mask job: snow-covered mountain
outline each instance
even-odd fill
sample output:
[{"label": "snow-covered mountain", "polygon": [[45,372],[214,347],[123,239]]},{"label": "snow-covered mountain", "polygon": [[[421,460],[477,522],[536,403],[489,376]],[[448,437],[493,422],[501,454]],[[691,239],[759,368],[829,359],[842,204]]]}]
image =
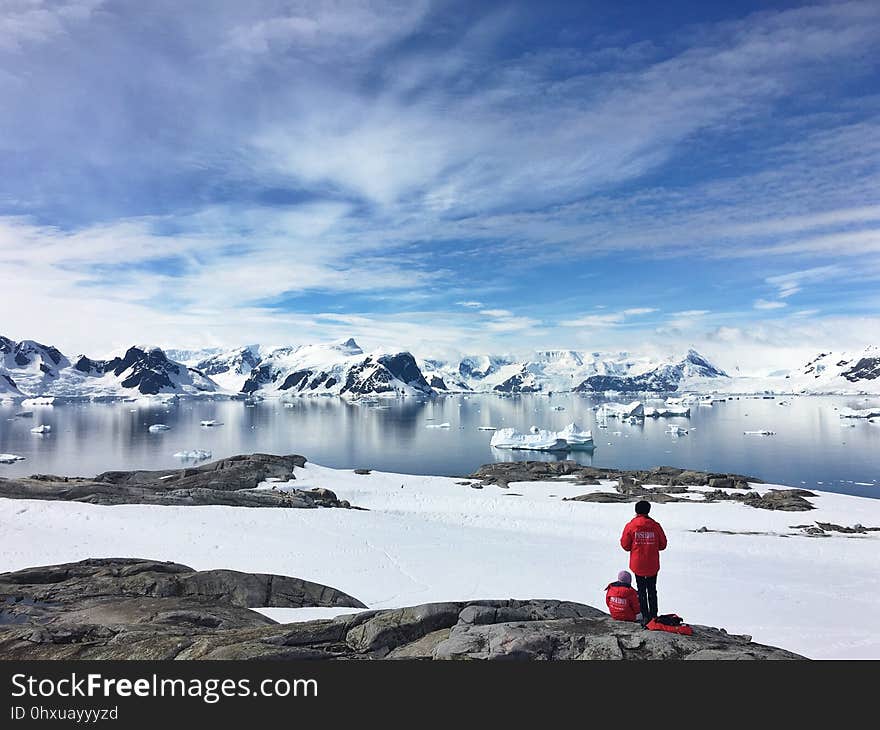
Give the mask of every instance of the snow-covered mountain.
[{"label": "snow-covered mountain", "polygon": [[683,383],[687,384],[695,380],[715,379],[728,377],[726,373],[713,365],[695,350],[690,349],[684,358],[678,361],[669,361],[645,368],[638,365],[631,366],[626,374],[602,375],[597,374],[588,377],[574,389],[578,392],[627,391],[666,392],[679,390]]},{"label": "snow-covered mountain", "polygon": [[143,346],[130,347],[124,354],[105,360],[95,360],[83,355],[70,359],[56,348],[31,340],[17,342],[0,336],[0,396],[7,399],[25,396],[110,397],[163,394],[197,395],[207,393],[277,396],[332,395],[353,398],[368,396],[426,395],[456,392],[483,392],[505,394],[567,392],[707,392],[754,393],[765,391],[796,393],[880,393],[880,348],[870,347],[855,353],[823,352],[799,369],[777,372],[765,377],[731,377],[692,348],[683,357],[651,358],[624,352],[608,353],[571,350],[543,350],[525,358],[495,354],[470,355],[457,360],[417,359],[407,351],[379,350],[367,353],[352,339],[320,344],[267,347],[250,345],[227,350],[166,350]]},{"label": "snow-covered mountain", "polygon": [[193,394],[219,391],[218,385],[197,371],[168,358],[161,349],[142,346],[131,347],[123,355],[107,360],[95,360],[81,354],[73,362],[56,349],[30,340],[15,342],[6,338],[0,338],[0,379],[9,387],[10,381],[19,394],[34,396],[87,397],[114,397],[136,395],[177,394]]},{"label": "snow-covered mountain", "polygon": [[179,393],[188,394],[219,391],[219,385],[195,369],[169,359],[159,347],[134,346],[128,349],[123,356],[107,360],[93,360],[83,355],[73,364],[73,369],[86,378],[92,378],[102,381],[98,387],[106,391],[115,391],[119,388],[136,390],[140,394],[149,395]]},{"label": "snow-covered mountain", "polygon": [[369,395],[429,395],[434,392],[412,355],[407,352],[389,353],[382,351],[366,354],[352,338],[341,342],[277,349],[267,354],[251,372],[242,388],[242,392],[280,395],[327,394],[354,397]]},{"label": "snow-covered mountain", "polygon": [[70,367],[70,361],[56,348],[31,340],[16,342],[8,338],[0,336],[0,372],[6,376],[5,380],[13,379],[12,387],[28,393],[44,389],[49,384],[57,380],[63,370]]},{"label": "snow-covered mountain", "polygon": [[201,373],[210,378],[224,390],[234,392],[240,392],[254,368],[261,362],[260,347],[255,345],[251,345],[231,350],[221,351],[206,356],[202,352],[202,356],[195,358],[194,364],[188,360],[183,361],[192,366]]},{"label": "snow-covered mountain", "polygon": [[531,359],[517,361],[505,356],[470,356],[458,362],[422,361],[425,374],[434,389],[451,391],[464,390],[483,392],[522,393],[574,391],[582,392],[625,391],[677,391],[682,384],[705,379],[726,378],[726,374],[694,350],[690,350],[684,358],[660,360],[636,357],[626,352],[615,353],[585,352],[570,350],[537,351]]}]

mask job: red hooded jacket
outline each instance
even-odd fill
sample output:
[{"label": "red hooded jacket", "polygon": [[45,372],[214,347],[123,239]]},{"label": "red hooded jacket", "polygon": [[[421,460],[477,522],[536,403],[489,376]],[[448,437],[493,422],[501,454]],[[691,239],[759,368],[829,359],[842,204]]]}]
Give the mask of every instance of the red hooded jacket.
[{"label": "red hooded jacket", "polygon": [[667,539],[660,524],[647,515],[638,515],[625,526],[620,541],[622,548],[630,553],[629,567],[635,575],[644,577],[657,575],[660,566],[659,551],[667,548]]},{"label": "red hooded jacket", "polygon": [[640,611],[640,606],[637,591],[627,584],[620,582],[616,582],[609,584],[606,588],[606,604],[613,619],[625,621],[635,621],[637,615]]}]

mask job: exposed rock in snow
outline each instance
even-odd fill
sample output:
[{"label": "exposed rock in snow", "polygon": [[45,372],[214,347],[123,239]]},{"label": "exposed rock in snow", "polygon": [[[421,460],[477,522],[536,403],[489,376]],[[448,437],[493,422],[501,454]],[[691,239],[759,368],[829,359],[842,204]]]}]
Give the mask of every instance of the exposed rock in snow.
[{"label": "exposed rock in snow", "polygon": [[28,398],[22,401],[22,406],[27,407],[42,407],[53,406],[55,402],[55,397],[38,397],[36,398]]},{"label": "exposed rock in snow", "polygon": [[526,365],[520,366],[510,366],[502,370],[508,370],[512,367],[518,367],[518,371],[514,373],[498,384],[493,387],[493,391],[504,393],[534,393],[542,391],[542,386],[535,374],[529,371]]},{"label": "exposed rock in snow", "polygon": [[556,432],[533,427],[528,433],[522,433],[513,428],[508,428],[496,430],[489,444],[496,448],[514,450],[553,451],[591,450],[594,446],[591,431],[584,431],[574,422],[560,431]]},{"label": "exposed rock in snow", "polygon": [[10,399],[21,396],[23,395],[16,385],[12,377],[4,373],[0,372],[0,399]]}]

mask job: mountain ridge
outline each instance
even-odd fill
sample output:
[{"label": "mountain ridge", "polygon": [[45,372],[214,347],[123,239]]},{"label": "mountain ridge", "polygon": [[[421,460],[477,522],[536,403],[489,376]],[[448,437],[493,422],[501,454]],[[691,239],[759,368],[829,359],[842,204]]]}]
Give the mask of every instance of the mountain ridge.
[{"label": "mountain ridge", "polygon": [[602,393],[607,392],[681,392],[687,390],[729,392],[880,392],[880,349],[872,346],[852,353],[823,352],[801,368],[762,378],[732,377],[692,347],[683,356],[647,357],[624,351],[611,353],[562,349],[537,351],[527,358],[496,354],[472,354],[452,359],[418,358],[406,350],[377,349],[366,353],[353,337],[324,343],[271,346],[252,344],[228,349],[176,350],[142,345],[130,347],[117,356],[101,360],[82,355],[70,358],[55,347],[32,340],[16,341],[0,336],[0,396],[6,399],[38,396],[108,398],[132,396],[213,394],[222,396],[281,397],[304,395],[330,395],[356,399],[370,396],[427,396],[452,393],[547,394],[554,392]]}]

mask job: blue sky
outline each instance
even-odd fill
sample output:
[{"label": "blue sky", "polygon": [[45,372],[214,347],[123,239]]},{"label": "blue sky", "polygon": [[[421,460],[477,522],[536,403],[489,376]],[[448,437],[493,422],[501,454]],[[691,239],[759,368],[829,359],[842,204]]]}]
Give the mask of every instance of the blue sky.
[{"label": "blue sky", "polygon": [[140,340],[181,347],[314,341],[354,335],[365,346],[405,346],[421,354],[491,351],[519,353],[553,347],[664,352],[693,345],[725,364],[789,365],[819,349],[858,347],[880,339],[880,3],[580,2],[151,2],[6,0],[0,7],[0,261],[5,294],[0,309],[3,333],[97,354]]}]

